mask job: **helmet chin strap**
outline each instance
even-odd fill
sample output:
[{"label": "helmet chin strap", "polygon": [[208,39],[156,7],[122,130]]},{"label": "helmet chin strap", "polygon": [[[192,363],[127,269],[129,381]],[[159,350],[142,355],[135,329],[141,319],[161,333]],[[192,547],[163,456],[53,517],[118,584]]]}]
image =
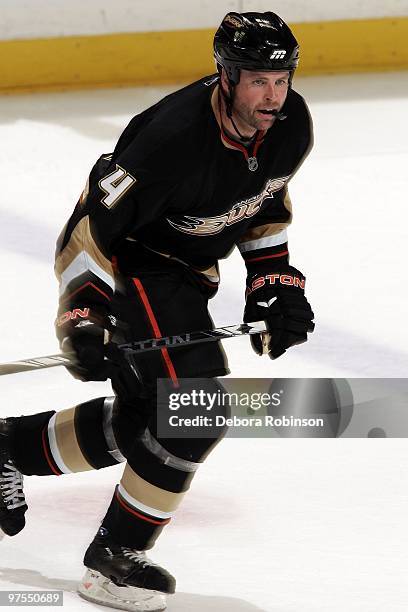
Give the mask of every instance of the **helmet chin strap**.
[{"label": "helmet chin strap", "polygon": [[[249,142],[258,134],[258,130],[256,131],[254,136],[249,137],[242,135],[234,121],[232,111],[234,95],[234,86],[229,80],[230,91],[229,96],[225,91],[222,85],[221,79],[220,78],[219,91],[220,120],[222,124],[222,119],[220,99],[220,92],[224,100],[226,108],[226,113],[235,131],[240,139],[245,142]],[[224,124],[223,126],[224,130],[225,128]]]}]

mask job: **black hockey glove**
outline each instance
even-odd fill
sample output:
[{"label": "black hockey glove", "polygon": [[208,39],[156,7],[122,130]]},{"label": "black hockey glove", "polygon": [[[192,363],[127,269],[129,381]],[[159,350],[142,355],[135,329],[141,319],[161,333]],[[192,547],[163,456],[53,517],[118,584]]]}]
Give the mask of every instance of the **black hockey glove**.
[{"label": "black hockey glove", "polygon": [[266,270],[248,275],[247,280],[246,303],[243,321],[249,323],[265,319],[269,333],[251,335],[251,343],[254,350],[259,355],[268,354],[271,359],[276,359],[284,353],[290,347],[307,341],[307,333],[313,331],[315,326],[313,322],[314,314],[304,294],[305,277],[295,268],[285,263],[275,270]]},{"label": "black hockey glove", "polygon": [[102,381],[111,376],[113,363],[105,358],[105,352],[106,346],[110,339],[114,325],[114,318],[102,315],[88,308],[76,308],[60,315],[56,322],[56,330],[60,343],[60,347],[64,353],[74,352],[75,358],[71,365],[66,368],[76,378],[83,381]]}]

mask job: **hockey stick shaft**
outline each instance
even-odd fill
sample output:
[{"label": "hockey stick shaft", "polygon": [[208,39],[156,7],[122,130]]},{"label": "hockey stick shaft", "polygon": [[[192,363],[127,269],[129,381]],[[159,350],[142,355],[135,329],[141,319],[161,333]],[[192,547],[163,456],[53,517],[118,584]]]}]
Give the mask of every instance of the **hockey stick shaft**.
[{"label": "hockey stick shaft", "polygon": [[[211,330],[192,332],[171,336],[151,339],[116,345],[114,349],[123,351],[127,355],[131,355],[166,348],[173,348],[195,344],[215,341],[259,333],[266,331],[266,325],[264,321],[253,322],[253,323],[222,327]],[[26,359],[7,363],[0,364],[0,376],[10,374],[50,368],[65,365],[70,365],[75,354],[67,353],[65,354],[58,354]]]}]

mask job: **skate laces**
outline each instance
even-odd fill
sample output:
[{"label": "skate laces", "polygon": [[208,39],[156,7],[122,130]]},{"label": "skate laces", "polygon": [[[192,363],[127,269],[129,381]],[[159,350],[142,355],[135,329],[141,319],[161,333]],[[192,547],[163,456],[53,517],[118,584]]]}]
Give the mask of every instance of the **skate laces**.
[{"label": "skate laces", "polygon": [[11,510],[25,505],[25,497],[23,491],[23,476],[11,462],[6,462],[3,466],[4,470],[8,469],[10,471],[3,471],[0,475],[0,488],[3,492],[1,494],[9,510]]},{"label": "skate laces", "polygon": [[146,555],[145,551],[138,551],[133,549],[122,547],[121,549],[124,556],[129,558],[131,560],[137,562],[141,564],[142,568],[149,566],[153,566],[157,565],[149,559]]}]

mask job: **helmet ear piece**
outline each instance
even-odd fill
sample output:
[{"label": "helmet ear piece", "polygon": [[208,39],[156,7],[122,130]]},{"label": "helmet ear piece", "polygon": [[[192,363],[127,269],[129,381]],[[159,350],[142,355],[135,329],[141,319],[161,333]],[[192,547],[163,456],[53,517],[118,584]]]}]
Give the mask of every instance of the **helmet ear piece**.
[{"label": "helmet ear piece", "polygon": [[230,86],[235,86],[239,83],[240,77],[240,69],[236,67],[231,65],[227,61],[222,64],[216,60],[216,67],[221,79],[222,70],[224,70],[227,79]]},{"label": "helmet ear piece", "polygon": [[232,103],[234,95],[234,89],[235,85],[229,78],[227,70],[221,68],[220,77],[220,91],[223,97],[226,102],[228,107],[233,104]]}]

